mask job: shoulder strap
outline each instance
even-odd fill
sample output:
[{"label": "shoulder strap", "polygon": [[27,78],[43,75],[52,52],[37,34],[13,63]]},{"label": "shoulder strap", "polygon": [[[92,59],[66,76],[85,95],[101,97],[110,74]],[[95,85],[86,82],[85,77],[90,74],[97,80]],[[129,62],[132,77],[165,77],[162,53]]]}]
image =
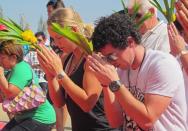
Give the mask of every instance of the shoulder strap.
[{"label": "shoulder strap", "polygon": [[8,81],[10,77],[12,72],[10,69],[9,71],[7,71],[6,75],[5,73],[5,77]]},{"label": "shoulder strap", "polygon": [[28,85],[29,87],[33,84],[35,83],[34,76],[34,72],[32,68],[31,67],[32,77],[32,78],[29,84]]},{"label": "shoulder strap", "polygon": [[68,69],[73,58],[73,53],[72,53],[68,55],[64,63],[64,69],[66,73],[68,73]]}]

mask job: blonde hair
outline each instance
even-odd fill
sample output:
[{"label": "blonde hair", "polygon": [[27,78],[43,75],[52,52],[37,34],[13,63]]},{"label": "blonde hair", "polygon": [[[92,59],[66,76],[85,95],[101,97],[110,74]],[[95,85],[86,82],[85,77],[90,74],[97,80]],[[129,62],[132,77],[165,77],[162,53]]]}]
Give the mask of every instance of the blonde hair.
[{"label": "blonde hair", "polygon": [[85,24],[82,20],[79,14],[71,8],[59,8],[55,10],[54,10],[48,19],[48,25],[50,25],[54,22],[59,24],[63,27],[66,26],[75,27],[79,30],[77,31],[86,37],[89,38],[90,38],[92,34],[94,29],[93,26],[94,25],[89,24]]},{"label": "blonde hair", "polygon": [[12,40],[5,40],[7,41],[2,41],[0,44],[0,52],[1,54],[5,54],[9,56],[14,55],[16,55],[17,59],[17,62],[19,62],[23,60],[23,54],[24,56],[23,51],[23,50],[22,46],[17,43],[16,41]]},{"label": "blonde hair", "polygon": [[141,5],[140,11],[143,15],[144,14],[148,12],[150,8],[154,8],[156,17],[157,15],[157,11],[156,7],[155,7],[149,2],[153,0],[130,0],[130,2],[128,4],[128,8],[132,8],[135,3],[135,2]]}]

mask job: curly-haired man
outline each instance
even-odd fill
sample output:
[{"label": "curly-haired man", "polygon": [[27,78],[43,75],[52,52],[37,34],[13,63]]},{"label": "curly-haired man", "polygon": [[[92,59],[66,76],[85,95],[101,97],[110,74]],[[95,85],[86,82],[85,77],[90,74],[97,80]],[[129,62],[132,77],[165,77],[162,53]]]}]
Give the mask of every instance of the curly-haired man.
[{"label": "curly-haired man", "polygon": [[[185,101],[185,90],[182,73],[179,64],[174,57],[166,53],[154,50],[146,49],[140,44],[141,39],[140,35],[135,27],[135,25],[131,18],[126,14],[115,13],[108,17],[104,17],[100,19],[96,27],[92,38],[95,51],[101,52],[93,55],[87,57],[87,66],[97,77],[103,87],[105,106],[105,112],[111,126],[116,127],[124,125],[124,130],[132,130],[137,131],[144,130],[167,131],[187,131],[187,126],[185,122],[186,118],[187,108]],[[127,71],[126,75],[122,76],[120,73],[119,76],[115,67],[117,67]]]}]

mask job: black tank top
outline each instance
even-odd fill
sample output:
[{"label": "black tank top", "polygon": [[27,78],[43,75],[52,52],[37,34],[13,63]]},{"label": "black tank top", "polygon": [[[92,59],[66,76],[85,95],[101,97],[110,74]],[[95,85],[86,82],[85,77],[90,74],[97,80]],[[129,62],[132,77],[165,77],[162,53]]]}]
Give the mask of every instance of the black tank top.
[{"label": "black tank top", "polygon": [[[102,92],[96,104],[90,112],[85,112],[73,101],[69,95],[65,93],[65,89],[63,92],[63,93],[65,96],[65,100],[71,119],[72,127],[72,131],[120,131],[120,129],[116,129],[110,128],[110,127],[105,116],[103,105],[103,94]],[[82,84],[84,71],[84,66],[85,60],[83,60],[80,65],[77,69],[70,77],[72,81],[80,87],[82,88]],[[70,56],[68,56],[65,62],[65,65],[67,62],[69,58],[70,60]]]}]

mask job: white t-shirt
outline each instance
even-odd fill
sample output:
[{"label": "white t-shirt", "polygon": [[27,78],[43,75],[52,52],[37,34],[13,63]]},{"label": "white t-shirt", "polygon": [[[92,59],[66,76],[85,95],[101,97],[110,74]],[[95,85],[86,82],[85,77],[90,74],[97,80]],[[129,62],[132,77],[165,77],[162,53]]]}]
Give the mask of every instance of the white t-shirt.
[{"label": "white t-shirt", "polygon": [[[188,106],[188,76],[186,72],[185,71],[184,69],[183,72],[183,73],[185,85],[186,98],[187,108]],[[188,110],[187,112],[187,122],[186,122],[188,126]]]},{"label": "white t-shirt", "polygon": [[49,39],[46,39],[46,41],[44,45],[48,47],[50,47],[50,43]]},{"label": "white t-shirt", "polygon": [[[185,86],[186,100],[187,106],[188,108],[188,75],[185,70],[184,70],[180,59],[178,57],[177,59],[180,64],[182,68],[184,80]],[[187,126],[188,124],[188,112],[187,114]],[[186,45],[186,49],[188,49],[188,45]]]},{"label": "white t-shirt", "polygon": [[161,50],[161,51],[169,53],[170,51],[169,39],[167,29],[167,24],[162,21],[160,21],[155,27],[150,30],[147,31],[142,37],[142,42],[141,42],[143,46],[147,49]]},{"label": "white t-shirt", "polygon": [[[118,71],[119,75],[122,82],[126,87],[129,87],[130,92],[139,100],[143,102],[144,100],[144,94],[149,93],[154,94],[171,97],[172,99],[170,104],[165,111],[159,118],[155,123],[153,127],[154,131],[187,131],[186,118],[187,110],[187,106],[185,102],[186,98],[185,97],[185,91],[183,77],[180,65],[179,64],[174,57],[167,53],[164,53],[160,51],[148,50],[147,50],[142,64],[139,72],[139,69],[135,70],[130,70],[129,76],[128,78],[128,71],[121,71],[119,68]],[[125,117],[125,127],[130,127],[130,129],[138,131],[140,130],[139,128],[134,121],[132,121],[129,117]],[[128,79],[129,77],[129,82],[128,83]]]}]

